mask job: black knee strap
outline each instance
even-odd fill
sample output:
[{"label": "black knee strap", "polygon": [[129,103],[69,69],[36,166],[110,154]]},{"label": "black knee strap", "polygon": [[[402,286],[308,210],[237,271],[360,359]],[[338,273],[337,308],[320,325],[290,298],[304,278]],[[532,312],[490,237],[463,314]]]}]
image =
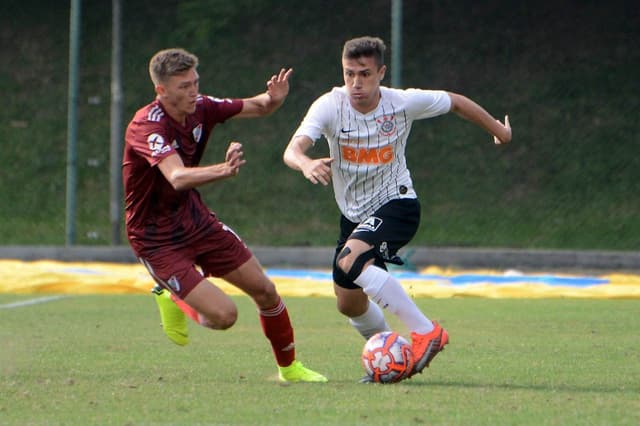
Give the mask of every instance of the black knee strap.
[{"label": "black knee strap", "polygon": [[[349,271],[344,271],[350,280],[353,281],[360,275],[364,266],[367,262],[375,257],[375,249],[371,248],[357,256],[352,266]],[[350,247],[345,247],[336,258],[336,267],[340,268],[337,262],[351,253]]]}]

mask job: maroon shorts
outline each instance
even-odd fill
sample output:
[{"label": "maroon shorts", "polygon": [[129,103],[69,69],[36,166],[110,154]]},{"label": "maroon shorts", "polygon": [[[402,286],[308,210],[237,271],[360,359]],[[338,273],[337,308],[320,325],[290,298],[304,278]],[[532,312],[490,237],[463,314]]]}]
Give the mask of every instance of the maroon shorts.
[{"label": "maroon shorts", "polygon": [[207,276],[221,277],[233,271],[248,261],[253,255],[236,233],[222,222],[216,220],[207,234],[191,241],[186,245],[169,246],[156,249],[150,254],[146,253],[139,258],[157,283],[183,299],[188,295],[190,291]]}]

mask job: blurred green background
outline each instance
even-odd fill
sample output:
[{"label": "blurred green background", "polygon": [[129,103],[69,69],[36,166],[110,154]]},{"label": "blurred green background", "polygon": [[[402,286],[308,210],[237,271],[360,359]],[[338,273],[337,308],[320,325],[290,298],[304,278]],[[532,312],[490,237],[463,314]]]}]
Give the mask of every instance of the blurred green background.
[{"label": "blurred green background", "polygon": [[[483,131],[452,114],[415,123],[408,148],[409,166],[423,206],[423,222],[412,245],[576,249],[637,250],[640,246],[640,8],[633,1],[403,1],[403,86],[449,90],[464,94],[478,102],[499,119],[509,113],[515,136],[511,145],[497,148]],[[136,110],[155,96],[146,70],[149,57],[160,48],[182,46],[200,56],[201,92],[220,97],[248,97],[264,90],[266,80],[282,67],[294,67],[290,94],[283,108],[268,118],[230,121],[216,128],[204,162],[221,162],[229,139],[243,141],[248,164],[235,179],[200,189],[212,209],[251,245],[332,245],[337,237],[338,212],[330,188],[314,186],[282,163],[282,151],[313,99],[341,83],[340,52],[345,39],[362,35],[379,35],[391,46],[391,2],[387,0],[306,0],[165,1],[123,0],[124,125]],[[0,83],[4,101],[0,113],[0,244],[65,244],[65,204],[69,2],[47,2],[32,0],[3,0],[0,15],[1,64]],[[110,244],[109,199],[109,142],[111,26],[111,1],[82,1],[78,151],[77,244],[101,245]],[[315,154],[326,155],[326,143],[318,142]]]}]

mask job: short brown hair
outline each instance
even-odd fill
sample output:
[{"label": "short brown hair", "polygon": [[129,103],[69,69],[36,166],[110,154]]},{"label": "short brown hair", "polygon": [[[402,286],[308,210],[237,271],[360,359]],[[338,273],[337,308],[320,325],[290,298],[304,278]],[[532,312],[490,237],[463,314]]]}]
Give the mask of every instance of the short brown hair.
[{"label": "short brown hair", "polygon": [[157,52],[151,59],[149,65],[149,72],[152,82],[156,85],[167,80],[168,77],[182,73],[198,66],[198,57],[180,48],[171,48]]},{"label": "short brown hair", "polygon": [[352,39],[345,42],[343,49],[342,58],[355,59],[362,57],[373,57],[375,60],[378,67],[384,65],[384,54],[386,47],[382,39],[375,37],[365,36]]}]

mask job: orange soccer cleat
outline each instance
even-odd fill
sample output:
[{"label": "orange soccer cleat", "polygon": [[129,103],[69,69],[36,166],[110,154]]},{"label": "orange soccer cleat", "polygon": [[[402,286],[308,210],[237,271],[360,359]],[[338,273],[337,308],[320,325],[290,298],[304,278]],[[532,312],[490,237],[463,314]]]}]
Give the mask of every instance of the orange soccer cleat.
[{"label": "orange soccer cleat", "polygon": [[449,344],[449,337],[447,332],[437,322],[433,321],[434,329],[430,332],[426,334],[411,333],[412,343],[412,350],[414,358],[414,366],[412,372],[408,375],[410,377],[418,373],[421,373],[424,368],[429,367],[430,363],[437,354],[443,350],[445,345]]}]

